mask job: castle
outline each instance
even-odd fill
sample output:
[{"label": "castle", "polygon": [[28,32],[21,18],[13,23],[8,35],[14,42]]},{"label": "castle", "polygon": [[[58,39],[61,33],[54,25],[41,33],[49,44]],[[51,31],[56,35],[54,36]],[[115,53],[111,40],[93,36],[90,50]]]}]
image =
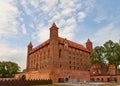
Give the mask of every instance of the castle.
[{"label": "castle", "polygon": [[27,75],[26,79],[52,79],[53,83],[58,82],[62,82],[75,79],[78,80],[85,81],[90,80],[90,56],[92,52],[92,43],[89,38],[86,43],[86,47],[78,43],[76,43],[65,38],[59,37],[58,34],[58,29],[59,29],[55,23],[54,22],[50,28],[49,27],[50,31],[50,36],[48,40],[47,40],[43,43],[33,48],[32,42],[30,42],[28,46],[27,61]]}]

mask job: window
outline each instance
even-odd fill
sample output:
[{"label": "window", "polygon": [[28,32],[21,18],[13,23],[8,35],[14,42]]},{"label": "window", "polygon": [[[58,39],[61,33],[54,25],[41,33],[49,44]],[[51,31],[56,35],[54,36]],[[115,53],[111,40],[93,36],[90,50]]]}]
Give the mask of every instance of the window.
[{"label": "window", "polygon": [[71,69],[71,66],[68,67]]},{"label": "window", "polygon": [[69,59],[71,59],[71,56],[69,56]]},{"label": "window", "polygon": [[49,59],[50,52],[48,49],[48,57]]},{"label": "window", "polygon": [[60,69],[62,67],[61,63],[60,65]]},{"label": "window", "polygon": [[59,58],[61,58],[61,48],[59,51]]},{"label": "window", "polygon": [[75,65],[75,61],[73,64]]},{"label": "window", "polygon": [[35,64],[35,58],[34,60],[34,66]]},{"label": "window", "polygon": [[76,64],[79,65],[79,63]]},{"label": "window", "polygon": [[72,58],[75,60],[75,57]]},{"label": "window", "polygon": [[73,66],[74,71],[75,70],[75,66]]},{"label": "window", "polygon": [[96,79],[99,80],[99,78]]}]

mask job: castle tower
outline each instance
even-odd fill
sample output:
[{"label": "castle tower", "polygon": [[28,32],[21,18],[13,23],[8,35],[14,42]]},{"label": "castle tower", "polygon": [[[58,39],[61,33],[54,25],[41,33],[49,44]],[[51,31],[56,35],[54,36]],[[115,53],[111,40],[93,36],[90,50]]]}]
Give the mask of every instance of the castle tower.
[{"label": "castle tower", "polygon": [[28,53],[32,50],[33,44],[32,46],[32,42],[30,42],[28,46]]},{"label": "castle tower", "polygon": [[58,28],[55,23],[54,21],[52,25],[50,28],[50,40],[58,40]]},{"label": "castle tower", "polygon": [[88,39],[86,43],[86,47],[90,52],[91,55],[92,53],[92,43],[88,37]]},{"label": "castle tower", "polygon": [[25,70],[29,71],[29,66],[30,62],[29,59],[30,61],[29,55],[30,51],[31,51],[33,46],[31,41],[28,45],[28,49],[27,56],[27,69]]},{"label": "castle tower", "polygon": [[50,56],[52,59],[52,67],[55,67],[53,68],[57,67],[58,51],[58,28],[56,24],[55,23],[54,21],[52,25],[50,28]]}]

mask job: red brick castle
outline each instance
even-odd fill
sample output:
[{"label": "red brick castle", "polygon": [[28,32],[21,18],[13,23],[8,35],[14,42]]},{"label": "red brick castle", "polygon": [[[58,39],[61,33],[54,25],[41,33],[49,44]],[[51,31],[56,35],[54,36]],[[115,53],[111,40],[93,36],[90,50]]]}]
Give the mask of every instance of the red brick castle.
[{"label": "red brick castle", "polygon": [[31,42],[30,42],[28,46],[27,63],[27,71],[26,78],[29,79],[52,79],[53,82],[61,82],[75,79],[80,80],[89,80],[90,78],[90,56],[92,52],[92,43],[89,38],[86,43],[86,47],[85,47],[82,45],[69,40],[65,38],[62,38],[58,36],[58,28],[54,22],[50,28],[50,36],[48,40],[47,40],[43,43],[33,48],[33,46]]}]

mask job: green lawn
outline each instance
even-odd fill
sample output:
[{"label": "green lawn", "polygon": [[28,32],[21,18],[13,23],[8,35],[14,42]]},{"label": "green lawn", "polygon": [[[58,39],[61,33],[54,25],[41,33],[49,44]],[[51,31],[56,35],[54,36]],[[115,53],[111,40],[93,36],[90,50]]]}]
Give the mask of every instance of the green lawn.
[{"label": "green lawn", "polygon": [[107,83],[105,84],[101,84],[97,86],[120,86],[120,83]]},{"label": "green lawn", "polygon": [[64,85],[54,84],[49,84],[47,85],[31,85],[34,86],[66,86],[68,85]]},{"label": "green lawn", "polygon": [[[104,83],[106,84],[101,84],[97,85],[93,84],[94,85],[91,84],[90,86],[120,86],[120,83]],[[31,85],[34,86],[67,86],[69,85],[65,85],[61,84],[63,85],[59,84],[49,84],[47,85]],[[81,86],[85,86],[85,84],[81,84]],[[88,85],[87,84],[87,86],[88,86]]]}]

